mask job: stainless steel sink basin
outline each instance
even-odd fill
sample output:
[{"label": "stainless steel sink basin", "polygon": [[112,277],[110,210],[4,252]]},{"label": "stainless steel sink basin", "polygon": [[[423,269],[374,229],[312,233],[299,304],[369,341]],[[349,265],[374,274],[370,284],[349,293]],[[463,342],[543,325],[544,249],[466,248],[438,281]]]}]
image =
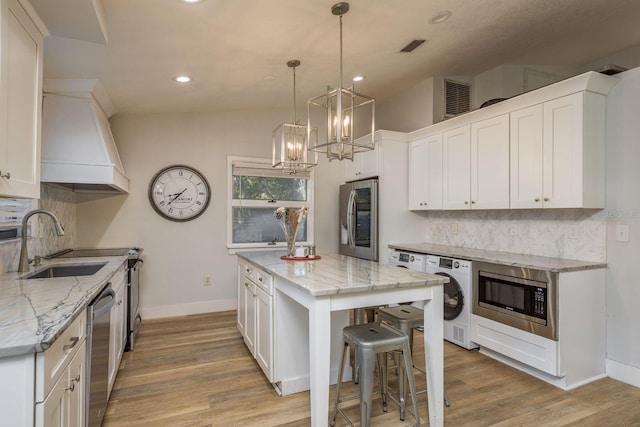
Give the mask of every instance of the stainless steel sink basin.
[{"label": "stainless steel sink basin", "polygon": [[23,279],[31,279],[54,278],[78,276],[86,276],[93,275],[106,265],[108,263],[104,262],[103,263],[81,264],[64,264],[52,265],[42,270],[24,276]]}]

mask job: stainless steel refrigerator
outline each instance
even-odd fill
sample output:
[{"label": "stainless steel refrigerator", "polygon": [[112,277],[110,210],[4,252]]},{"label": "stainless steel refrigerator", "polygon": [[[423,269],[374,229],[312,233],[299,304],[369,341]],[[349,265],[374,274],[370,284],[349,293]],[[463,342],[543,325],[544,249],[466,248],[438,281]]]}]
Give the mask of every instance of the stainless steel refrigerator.
[{"label": "stainless steel refrigerator", "polygon": [[340,254],[377,261],[378,257],[378,179],[373,179],[348,183],[340,186],[340,239],[339,250]]}]

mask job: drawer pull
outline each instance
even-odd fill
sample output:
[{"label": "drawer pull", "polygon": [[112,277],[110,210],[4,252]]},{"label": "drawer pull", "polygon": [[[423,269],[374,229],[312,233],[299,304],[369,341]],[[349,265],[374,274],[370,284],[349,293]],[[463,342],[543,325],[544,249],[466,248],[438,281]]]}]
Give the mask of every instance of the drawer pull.
[{"label": "drawer pull", "polygon": [[69,387],[68,386],[65,390],[73,392],[75,388],[75,383],[72,382]]},{"label": "drawer pull", "polygon": [[81,377],[79,373],[75,378],[72,379],[72,383],[74,381],[79,383],[80,381],[80,379]]},{"label": "drawer pull", "polygon": [[63,350],[66,351],[72,349],[78,343],[80,338],[78,337],[71,337],[71,340],[70,338],[71,343],[63,346]]},{"label": "drawer pull", "polygon": [[9,180],[11,176],[10,172],[4,172],[3,174],[0,170],[0,178],[7,178],[5,179]]},{"label": "drawer pull", "polygon": [[263,282],[263,278],[261,277],[258,278],[259,282]]}]

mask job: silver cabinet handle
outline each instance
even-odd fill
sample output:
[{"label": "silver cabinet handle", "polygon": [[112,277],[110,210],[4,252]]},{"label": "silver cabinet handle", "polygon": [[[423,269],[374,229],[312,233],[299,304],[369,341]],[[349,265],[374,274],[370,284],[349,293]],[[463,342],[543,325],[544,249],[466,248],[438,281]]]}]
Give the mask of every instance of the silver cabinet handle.
[{"label": "silver cabinet handle", "polygon": [[534,200],[535,202],[539,202],[541,200],[539,198],[535,198]]},{"label": "silver cabinet handle", "polygon": [[465,201],[464,204],[467,205],[470,203],[467,201]]},{"label": "silver cabinet handle", "polygon": [[4,174],[1,170],[0,173],[0,178],[7,178],[5,179],[9,180],[11,176],[10,172],[4,172]]},{"label": "silver cabinet handle", "polygon": [[259,276],[258,281],[262,283],[263,282],[263,278],[261,276],[260,278]]},{"label": "silver cabinet handle", "polygon": [[550,198],[545,197],[544,200],[545,202],[550,200],[548,199]]},{"label": "silver cabinet handle", "polygon": [[78,337],[71,337],[71,340],[70,338],[71,343],[63,346],[63,350],[66,351],[72,349],[78,343],[80,338]]},{"label": "silver cabinet handle", "polygon": [[79,384],[80,380],[81,377],[79,373],[75,378],[72,379],[72,381],[78,382]]},{"label": "silver cabinet handle", "polygon": [[471,204],[475,204],[476,202],[475,201],[471,201]]},{"label": "silver cabinet handle", "polygon": [[72,382],[69,387],[68,386],[65,390],[73,392],[75,388],[75,383]]}]

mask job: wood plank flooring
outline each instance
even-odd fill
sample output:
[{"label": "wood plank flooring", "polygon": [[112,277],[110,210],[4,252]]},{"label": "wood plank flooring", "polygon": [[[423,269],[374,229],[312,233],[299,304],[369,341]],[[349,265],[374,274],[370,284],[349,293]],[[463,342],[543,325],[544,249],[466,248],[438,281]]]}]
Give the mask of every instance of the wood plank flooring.
[{"label": "wood plank flooring", "polygon": [[[235,311],[143,321],[135,351],[124,354],[103,423],[104,427],[139,426],[143,427],[268,426],[306,426],[310,424],[308,391],[280,398],[265,378],[257,363],[253,360],[235,326]],[[451,404],[445,411],[445,426],[587,426],[640,426],[640,389],[608,378],[597,381],[569,392],[563,391],[474,351],[469,351],[445,342],[445,382]],[[408,414],[405,422],[399,422],[397,406],[390,402],[388,413],[383,413],[379,402],[374,402],[372,426],[399,426],[411,424],[412,420]],[[426,397],[423,393],[419,398],[421,418],[427,420]],[[357,401],[352,401],[353,408],[347,411],[352,420],[358,421]],[[417,350],[415,357],[417,365],[424,364],[424,355]],[[356,386],[346,385],[345,395],[358,392]],[[338,416],[336,426],[349,425]]]}]

